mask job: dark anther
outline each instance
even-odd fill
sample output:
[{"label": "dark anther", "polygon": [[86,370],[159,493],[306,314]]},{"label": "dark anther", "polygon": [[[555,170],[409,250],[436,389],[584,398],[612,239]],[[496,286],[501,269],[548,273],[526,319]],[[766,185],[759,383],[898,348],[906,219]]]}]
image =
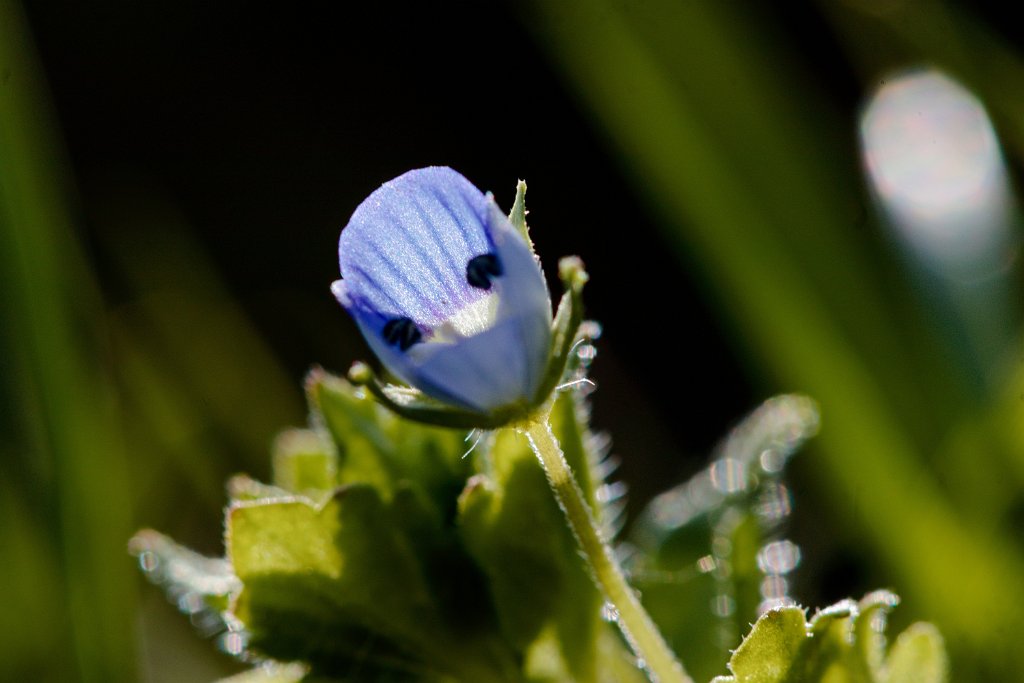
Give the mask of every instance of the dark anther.
[{"label": "dark anther", "polygon": [[491,288],[491,278],[503,275],[503,268],[496,254],[490,253],[486,253],[474,257],[468,262],[466,275],[467,281],[470,285],[476,288],[487,290]]},{"label": "dark anther", "polygon": [[394,346],[398,346],[401,351],[406,351],[413,345],[422,340],[422,334],[413,321],[407,317],[400,317],[389,320],[384,326],[382,332],[384,340],[390,345]]}]

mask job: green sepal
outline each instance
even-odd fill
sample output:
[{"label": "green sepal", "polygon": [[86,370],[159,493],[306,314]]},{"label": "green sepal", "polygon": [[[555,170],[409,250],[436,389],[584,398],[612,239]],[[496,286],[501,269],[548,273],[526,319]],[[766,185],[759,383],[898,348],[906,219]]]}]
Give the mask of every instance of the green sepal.
[{"label": "green sepal", "polygon": [[552,325],[552,349],[544,376],[533,402],[538,405],[547,401],[563,378],[578,339],[578,335],[583,318],[582,290],[589,278],[581,260],[577,257],[565,257],[559,261],[559,275],[565,289],[564,293],[559,303]]},{"label": "green sepal", "polygon": [[355,385],[365,387],[380,403],[399,416],[420,423],[455,429],[496,429],[524,419],[530,414],[532,407],[526,404],[509,406],[489,413],[482,413],[464,409],[433,399],[415,388],[384,383],[368,365],[357,361],[350,369],[347,379]]},{"label": "green sepal", "polygon": [[530,236],[526,218],[527,213],[525,205],[525,195],[527,188],[526,182],[520,179],[517,184],[515,199],[512,208],[508,217],[511,224],[521,235],[532,252],[534,252],[534,246]]}]

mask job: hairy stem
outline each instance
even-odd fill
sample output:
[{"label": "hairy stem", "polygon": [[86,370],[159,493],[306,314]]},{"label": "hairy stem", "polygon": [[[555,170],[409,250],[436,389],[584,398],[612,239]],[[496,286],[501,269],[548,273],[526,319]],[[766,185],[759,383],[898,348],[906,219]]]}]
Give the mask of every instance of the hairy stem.
[{"label": "hairy stem", "polygon": [[546,474],[550,485],[578,542],[595,581],[606,599],[617,610],[617,623],[651,679],[657,683],[692,683],[628,583],[608,544],[603,537],[594,517],[551,429],[548,416],[544,415],[519,429],[526,435]]}]

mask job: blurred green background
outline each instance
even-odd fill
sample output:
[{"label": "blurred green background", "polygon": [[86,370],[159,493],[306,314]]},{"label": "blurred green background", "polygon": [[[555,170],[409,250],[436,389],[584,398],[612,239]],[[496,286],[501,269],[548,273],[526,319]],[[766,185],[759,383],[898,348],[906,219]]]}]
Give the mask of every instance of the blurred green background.
[{"label": "blurred green background", "polygon": [[509,206],[517,177],[529,181],[533,237],[550,270],[561,254],[581,254],[592,276],[587,306],[605,328],[596,365],[595,426],[612,434],[634,512],[657,491],[699,469],[719,436],[759,401],[782,390],[807,393],[821,402],[822,432],[789,470],[796,506],[791,536],[804,548],[795,596],[811,607],[886,585],[905,597],[897,621],[932,620],[948,639],[956,680],[1015,680],[1024,661],[1024,380],[1016,208],[1007,203],[1001,266],[973,279],[945,274],[907,248],[865,177],[858,137],[861,113],[875,92],[902,69],[931,64],[982,101],[1003,149],[1008,187],[1014,187],[1024,153],[1024,68],[1021,27],[1003,9],[966,3],[875,1],[765,3],[581,0],[370,7],[333,3],[151,3],[0,0],[0,588],[0,679],[15,681],[205,681],[238,669],[199,638],[156,589],[144,585],[125,547],[135,528],[153,526],[211,555],[220,553],[222,482],[236,470],[265,476],[272,435],[304,420],[301,379],[312,363],[340,372],[368,351],[327,290],[337,273],[336,237],[356,204],[380,183],[412,167],[447,163]]}]

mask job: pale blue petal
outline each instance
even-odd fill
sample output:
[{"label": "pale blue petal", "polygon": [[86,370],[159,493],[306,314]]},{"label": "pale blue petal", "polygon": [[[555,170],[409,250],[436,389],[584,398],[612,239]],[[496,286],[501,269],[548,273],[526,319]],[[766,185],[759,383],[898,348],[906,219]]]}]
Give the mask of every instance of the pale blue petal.
[{"label": "pale blue petal", "polygon": [[485,226],[488,208],[487,198],[462,176],[450,168],[432,167],[408,172],[390,181],[374,192],[357,208],[339,241],[339,259],[342,277],[350,291],[375,309],[394,315],[403,315],[428,328],[448,318],[451,313],[479,299],[487,293],[469,286],[465,276],[466,263],[473,257],[493,250]]},{"label": "pale blue petal", "polygon": [[[340,303],[353,317],[372,350],[388,370],[398,378],[410,385],[414,384],[415,372],[414,363],[406,353],[389,344],[383,339],[382,330],[391,316],[378,311],[350,291],[347,280],[340,280],[332,283],[331,290]],[[435,396],[444,401],[447,397]]]},{"label": "pale blue petal", "polygon": [[537,390],[545,372],[547,360],[550,354],[552,309],[550,297],[540,265],[530,249],[493,200],[489,198],[489,232],[504,270],[504,275],[494,280],[494,289],[500,298],[498,322],[509,321],[520,341],[522,354],[526,359],[524,386],[529,398]]},{"label": "pale blue petal", "polygon": [[486,412],[523,400],[532,392],[525,382],[529,376],[516,320],[505,320],[484,332],[449,345],[439,345],[412,371],[416,374],[410,383],[428,394],[479,412]]},{"label": "pale blue petal", "polygon": [[[339,302],[352,314],[371,347],[391,373],[434,398],[482,412],[533,399],[544,374],[550,350],[551,303],[540,266],[529,247],[492,200],[452,169],[435,167],[409,172],[383,185],[359,206],[338,243],[342,278],[331,287]],[[490,295],[498,298],[493,326],[469,337],[434,336],[432,332],[468,306]],[[481,289],[468,284],[466,268],[472,257],[494,253],[500,264],[500,274],[489,279],[490,288]],[[424,337],[404,350],[384,341],[383,327],[397,318],[408,318]]]}]

